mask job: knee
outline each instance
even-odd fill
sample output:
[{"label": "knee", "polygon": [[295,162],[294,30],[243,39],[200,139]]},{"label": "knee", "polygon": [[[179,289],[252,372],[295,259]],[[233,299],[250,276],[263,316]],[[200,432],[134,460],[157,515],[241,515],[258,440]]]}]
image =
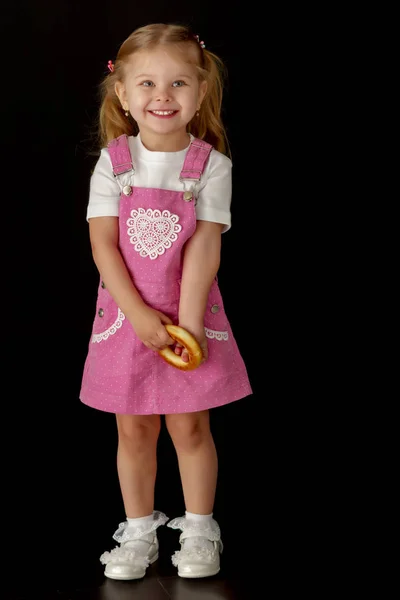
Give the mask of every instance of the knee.
[{"label": "knee", "polygon": [[174,445],[177,450],[191,451],[195,449],[200,445],[211,435],[209,425],[208,415],[203,415],[199,416],[194,414],[186,414],[184,415],[168,415],[166,418],[166,426]]},{"label": "knee", "polygon": [[147,450],[147,449],[156,445],[160,431],[160,419],[147,418],[135,418],[135,416],[123,415],[121,419],[120,415],[117,418],[118,436],[119,444],[126,446],[128,446],[138,452]]}]

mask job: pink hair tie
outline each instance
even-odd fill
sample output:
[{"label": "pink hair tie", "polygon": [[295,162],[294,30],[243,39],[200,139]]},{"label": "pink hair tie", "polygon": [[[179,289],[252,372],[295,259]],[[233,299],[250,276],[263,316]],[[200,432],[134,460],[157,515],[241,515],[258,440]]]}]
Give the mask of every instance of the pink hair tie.
[{"label": "pink hair tie", "polygon": [[109,60],[107,65],[110,72],[114,72],[115,67],[112,61],[110,60]]}]

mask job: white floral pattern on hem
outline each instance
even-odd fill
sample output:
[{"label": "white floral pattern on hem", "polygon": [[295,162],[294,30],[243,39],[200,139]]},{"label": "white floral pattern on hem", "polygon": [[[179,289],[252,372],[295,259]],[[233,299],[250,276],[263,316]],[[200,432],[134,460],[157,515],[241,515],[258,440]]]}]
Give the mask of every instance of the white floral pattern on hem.
[{"label": "white floral pattern on hem", "polygon": [[227,341],[229,337],[228,332],[226,331],[218,331],[207,328],[205,328],[205,333],[207,338],[211,339],[215,339],[218,341]]},{"label": "white floral pattern on hem", "polygon": [[162,211],[158,210],[138,208],[131,211],[131,216],[126,223],[128,227],[127,233],[130,238],[130,242],[134,245],[134,249],[144,258],[148,257],[152,260],[163,254],[178,238],[178,234],[182,228],[180,224],[178,224],[179,216],[171,213],[167,210]]},{"label": "white floral pattern on hem", "polygon": [[120,329],[124,320],[125,320],[125,315],[119,308],[117,318],[113,324],[109,328],[102,332],[98,334],[93,334],[91,340],[92,343],[98,343],[102,341],[107,340],[110,335],[114,335],[118,329]]}]

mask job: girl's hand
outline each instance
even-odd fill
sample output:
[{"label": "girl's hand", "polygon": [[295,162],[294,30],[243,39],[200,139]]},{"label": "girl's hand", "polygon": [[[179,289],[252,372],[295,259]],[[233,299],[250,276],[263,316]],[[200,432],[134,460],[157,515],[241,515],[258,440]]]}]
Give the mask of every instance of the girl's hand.
[{"label": "girl's hand", "polygon": [[138,313],[133,322],[131,323],[136,334],[146,347],[154,351],[160,350],[164,348],[168,345],[174,344],[174,340],[169,335],[163,324],[173,324],[170,318],[159,311],[147,306]]},{"label": "girl's hand", "polygon": [[[208,350],[207,339],[205,333],[204,324],[195,324],[195,325],[179,323],[179,326],[184,328],[196,338],[202,350],[203,356],[202,363],[208,359]],[[175,349],[175,353],[181,355],[183,362],[188,362],[189,358],[188,354],[182,345],[176,343]]]}]

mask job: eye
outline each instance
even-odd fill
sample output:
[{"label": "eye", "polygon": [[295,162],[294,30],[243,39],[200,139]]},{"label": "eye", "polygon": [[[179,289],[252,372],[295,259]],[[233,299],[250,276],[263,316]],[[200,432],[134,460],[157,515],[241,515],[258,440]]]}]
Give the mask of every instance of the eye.
[{"label": "eye", "polygon": [[174,88],[175,87],[181,87],[186,85],[187,84],[183,81],[181,80],[177,80],[179,81],[176,81],[172,84]]},{"label": "eye", "polygon": [[145,81],[144,81],[139,84],[145,87],[149,87],[154,86],[154,83],[152,81],[149,80]]}]

